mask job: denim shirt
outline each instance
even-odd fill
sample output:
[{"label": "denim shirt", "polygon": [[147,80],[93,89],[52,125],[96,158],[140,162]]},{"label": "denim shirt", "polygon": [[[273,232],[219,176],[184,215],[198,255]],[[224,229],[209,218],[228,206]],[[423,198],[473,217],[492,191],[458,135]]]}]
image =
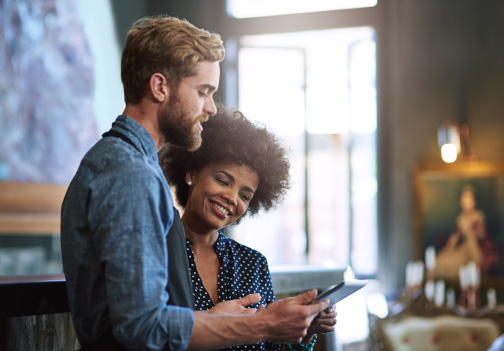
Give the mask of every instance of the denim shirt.
[{"label": "denim shirt", "polygon": [[191,337],[194,320],[193,311],[188,308],[166,305],[169,298],[166,288],[168,283],[168,255],[166,238],[174,219],[173,202],[167,182],[159,165],[156,147],[148,132],[132,118],[123,115],[118,117],[111,128],[124,137],[103,137],[84,157],[63,201],[61,223],[61,243],[70,309],[79,341],[84,348],[92,346],[112,333],[114,337],[123,347],[133,350],[182,350],[187,348]]}]

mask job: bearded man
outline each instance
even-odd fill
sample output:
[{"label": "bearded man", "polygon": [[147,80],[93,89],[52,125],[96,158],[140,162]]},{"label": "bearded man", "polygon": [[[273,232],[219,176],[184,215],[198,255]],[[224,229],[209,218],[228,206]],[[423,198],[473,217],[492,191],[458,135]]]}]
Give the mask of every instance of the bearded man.
[{"label": "bearded man", "polygon": [[170,289],[184,289],[168,275],[168,262],[184,269],[184,262],[169,261],[169,233],[174,221],[173,202],[168,185],[158,162],[158,151],[168,143],[190,150],[196,150],[201,143],[202,124],[217,111],[213,96],[218,89],[220,72],[219,64],[224,58],[225,50],[220,36],[198,28],[187,22],[173,17],[162,16],[143,18],[134,23],[128,32],[122,56],[121,71],[126,107],[107,133],[85,155],[69,187],[62,206],[61,237],[64,270],[71,314],[82,350],[164,350],[211,349],[266,340],[286,342],[299,342],[315,316],[327,307],[328,302],[308,304],[316,295],[316,290],[273,303],[260,311],[244,308],[259,301],[257,294],[248,295],[241,299],[219,303],[213,310],[194,312],[192,308],[170,305]]}]

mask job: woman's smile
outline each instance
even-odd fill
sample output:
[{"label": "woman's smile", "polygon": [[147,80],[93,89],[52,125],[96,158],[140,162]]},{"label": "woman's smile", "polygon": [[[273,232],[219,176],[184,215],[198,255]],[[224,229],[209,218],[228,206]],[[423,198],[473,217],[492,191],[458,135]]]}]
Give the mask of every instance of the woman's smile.
[{"label": "woman's smile", "polygon": [[192,225],[198,224],[200,233],[207,230],[213,231],[220,229],[235,222],[246,213],[251,200],[259,184],[259,178],[257,172],[246,165],[230,164],[209,164],[198,171],[192,172],[188,172],[186,180],[191,182],[190,192],[185,211],[186,214],[192,218]]},{"label": "woman's smile", "polygon": [[223,219],[227,217],[228,215],[232,214],[231,209],[225,207],[211,200],[209,200],[210,203],[216,215]]}]

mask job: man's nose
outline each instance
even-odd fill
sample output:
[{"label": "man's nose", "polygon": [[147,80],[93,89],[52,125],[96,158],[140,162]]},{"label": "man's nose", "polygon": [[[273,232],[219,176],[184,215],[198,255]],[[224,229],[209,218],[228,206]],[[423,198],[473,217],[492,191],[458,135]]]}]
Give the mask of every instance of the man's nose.
[{"label": "man's nose", "polygon": [[210,97],[206,100],[204,108],[204,112],[211,116],[215,115],[217,112],[217,108],[214,100],[213,97]]}]

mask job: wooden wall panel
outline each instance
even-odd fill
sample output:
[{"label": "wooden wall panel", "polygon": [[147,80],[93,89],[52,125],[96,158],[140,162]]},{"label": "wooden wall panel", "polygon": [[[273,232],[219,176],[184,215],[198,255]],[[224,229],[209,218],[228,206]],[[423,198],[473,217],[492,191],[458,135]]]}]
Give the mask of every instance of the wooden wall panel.
[{"label": "wooden wall panel", "polygon": [[67,189],[67,185],[46,184],[11,182],[0,182],[0,234],[39,234],[43,235],[52,234],[59,234],[60,230],[60,212],[63,199]]},{"label": "wooden wall panel", "polygon": [[60,314],[50,314],[35,316],[13,317],[0,319],[0,350],[5,351],[70,351],[79,350],[80,346],[76,336],[71,317],[69,313],[62,313]]},{"label": "wooden wall panel", "polygon": [[0,320],[0,350],[12,351],[27,350],[25,351],[37,350],[37,320],[36,316],[28,316],[26,317],[17,317],[7,318]]}]

